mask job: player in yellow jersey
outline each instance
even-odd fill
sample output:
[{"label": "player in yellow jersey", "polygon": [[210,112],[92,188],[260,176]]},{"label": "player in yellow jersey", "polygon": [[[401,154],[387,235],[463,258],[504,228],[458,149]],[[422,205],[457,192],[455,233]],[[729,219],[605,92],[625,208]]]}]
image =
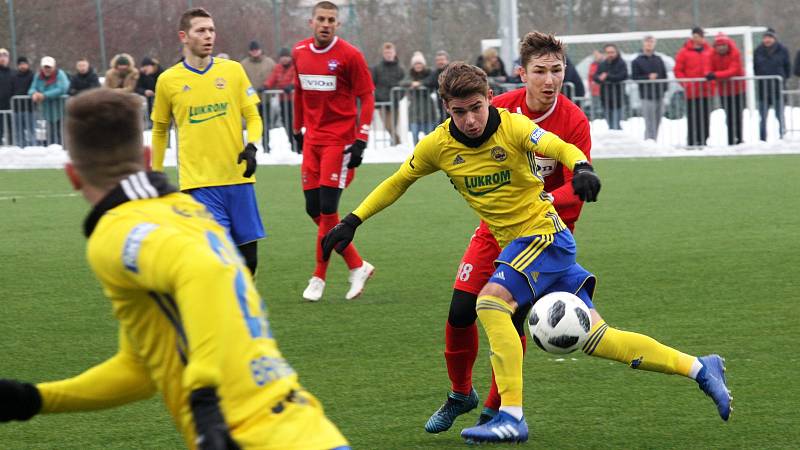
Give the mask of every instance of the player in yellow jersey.
[{"label": "player in yellow jersey", "polygon": [[119,323],[119,350],[113,357],[73,378],[35,385],[0,379],[0,421],[26,420],[37,414],[107,409],[160,394],[188,448],[300,450],[350,448],[336,426],[326,418],[318,401],[299,384],[297,374],[282,356],[271,333],[263,303],[248,272],[224,228],[215,221],[204,206],[169,184],[164,173],[144,171],[140,101],[133,95],[100,88],[72,98],[67,106],[66,130],[70,161],[66,170],[71,181],[93,207],[84,224],[90,266],[101,283]]},{"label": "player in yellow jersey", "polygon": [[[183,59],[165,71],[158,79],[151,118],[152,123],[153,170],[162,171],[170,121],[174,122],[177,131],[178,171],[180,189],[205,205],[219,223],[228,229],[252,274],[257,266],[257,241],[266,235],[259,215],[254,188],[256,164],[256,143],[262,138],[263,126],[258,111],[259,97],[249,81],[243,68],[238,62],[211,57],[216,34],[211,14],[200,7],[185,11],[180,20],[179,37],[183,45]],[[242,140],[242,116],[246,119],[247,145]]]},{"label": "player in yellow jersey", "polygon": [[[564,291],[575,293],[591,310],[593,326],[584,351],[589,354],[627,363],[634,368],[684,375],[696,379],[702,390],[713,398],[723,419],[729,416],[731,399],[725,383],[723,360],[717,355],[698,358],[684,354],[643,335],[617,330],[608,326],[594,308],[592,301],[596,278],[576,262],[576,246],[572,235],[556,213],[534,161],[534,153],[553,158],[573,171],[572,189],[584,201],[595,201],[600,188],[599,179],[581,151],[538,126],[525,116],[490,106],[492,96],[484,71],[464,63],[452,63],[439,77],[439,93],[451,117],[419,143],[411,156],[396,173],[379,185],[358,207],[327,234],[323,241],[323,256],[352,241],[356,229],[362,222],[394,202],[419,178],[440,170],[446,173],[457,190],[487,224],[503,250],[496,261],[496,270],[479,294],[476,304],[477,315],[487,334],[491,350],[491,361],[501,399],[500,412],[487,423],[462,430],[461,436],[469,443],[496,442],[522,442],[528,439],[528,428],[522,411],[522,350],[511,316],[517,308],[526,306],[549,292]],[[460,414],[474,408],[474,404],[455,413]],[[460,408],[457,403],[445,407]]]}]

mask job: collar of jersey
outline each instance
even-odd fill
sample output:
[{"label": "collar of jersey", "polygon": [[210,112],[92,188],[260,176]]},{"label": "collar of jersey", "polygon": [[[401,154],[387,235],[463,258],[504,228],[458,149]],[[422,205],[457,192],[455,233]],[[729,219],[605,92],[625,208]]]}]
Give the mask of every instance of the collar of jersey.
[{"label": "collar of jersey", "polygon": [[454,139],[455,139],[460,143],[468,147],[477,148],[487,141],[498,129],[501,121],[499,112],[495,107],[490,105],[489,108],[489,115],[485,129],[481,136],[474,138],[470,138],[459,130],[452,119],[449,126],[449,130]]},{"label": "collar of jersey", "polygon": [[169,184],[167,176],[163,173],[159,172],[147,172],[141,171],[130,175],[124,179],[101,200],[95,206],[84,221],[84,233],[86,237],[90,236],[102,216],[108,211],[128,201],[140,199],[161,197],[171,193],[178,192],[177,188]]},{"label": "collar of jersey", "polygon": [[211,61],[207,67],[201,71],[188,65],[185,59],[185,57],[182,61],[184,67],[188,70],[197,74],[203,75],[204,74],[210,70],[214,63],[214,59],[215,58],[211,57]]},{"label": "collar of jersey", "polygon": [[320,54],[325,53],[332,49],[334,45],[338,42],[339,37],[338,36],[334,36],[333,40],[331,42],[327,47],[320,49],[315,46],[313,41],[309,44],[309,48],[312,52]]}]

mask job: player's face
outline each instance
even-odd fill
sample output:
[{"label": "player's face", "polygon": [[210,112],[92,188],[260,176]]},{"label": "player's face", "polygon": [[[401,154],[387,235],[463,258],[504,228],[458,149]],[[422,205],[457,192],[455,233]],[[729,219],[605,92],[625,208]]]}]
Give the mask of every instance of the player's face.
[{"label": "player's face", "polygon": [[532,57],[525,68],[519,68],[522,81],[526,84],[527,97],[531,100],[532,105],[536,111],[543,111],[549,108],[555,101],[561,89],[565,74],[565,64],[557,54],[546,54]]},{"label": "player's face", "polygon": [[317,8],[314,12],[313,16],[309,23],[312,29],[315,43],[318,47],[325,47],[332,41],[336,34],[339,25],[338,18],[338,11],[331,9]]},{"label": "player's face", "polygon": [[187,32],[179,31],[179,37],[186,48],[195,56],[203,58],[212,54],[215,38],[215,31],[213,19],[205,17],[196,17],[191,20],[191,27]]},{"label": "player's face", "polygon": [[470,138],[478,138],[484,131],[488,121],[489,107],[492,97],[492,93],[490,89],[488,96],[481,94],[474,94],[468,97],[450,99],[445,105],[452,118],[453,121],[459,130]]}]

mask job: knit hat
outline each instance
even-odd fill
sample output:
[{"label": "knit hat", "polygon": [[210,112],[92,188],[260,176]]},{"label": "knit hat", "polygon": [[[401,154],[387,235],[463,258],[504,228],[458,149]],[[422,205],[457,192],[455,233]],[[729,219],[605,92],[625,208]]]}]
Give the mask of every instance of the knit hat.
[{"label": "knit hat", "polygon": [[6,55],[7,56],[9,55],[9,51],[5,48],[0,48],[0,54]]},{"label": "knit hat", "polygon": [[426,66],[426,60],[423,54],[419,51],[415,51],[412,56],[410,62],[411,66],[415,65],[416,63],[420,63],[424,66]]},{"label": "knit hat", "polygon": [[768,28],[764,34],[764,36],[769,36],[775,38],[777,38],[777,34],[775,30],[772,28]]},{"label": "knit hat", "polygon": [[155,65],[155,63],[152,58],[148,57],[150,56],[145,56],[141,61],[141,66],[151,66]]},{"label": "knit hat", "polygon": [[21,56],[17,58],[17,63],[18,65],[23,63],[27,64],[31,64],[30,63],[28,58],[24,56]]},{"label": "knit hat", "polygon": [[259,43],[256,41],[254,40],[250,42],[248,48],[250,51],[255,50],[257,50],[261,48]]},{"label": "knit hat", "polygon": [[121,55],[116,59],[115,66],[128,65],[130,65],[130,63],[129,59],[125,56]]},{"label": "knit hat", "polygon": [[278,58],[279,57],[291,56],[291,53],[289,49],[284,47],[279,50]]}]

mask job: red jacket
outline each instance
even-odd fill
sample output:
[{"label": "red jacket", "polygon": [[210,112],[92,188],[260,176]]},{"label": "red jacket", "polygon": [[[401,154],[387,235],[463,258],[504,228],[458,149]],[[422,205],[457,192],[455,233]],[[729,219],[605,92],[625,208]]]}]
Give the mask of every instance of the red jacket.
[{"label": "red jacket", "polygon": [[[741,58],[741,54],[734,41],[724,34],[720,32],[716,37],[714,42],[715,46],[714,50],[711,55],[711,70],[716,77],[716,84],[720,96],[729,96],[741,94],[746,90],[746,84],[744,80],[740,80],[732,81],[727,79],[733,77],[737,77],[745,75]],[[716,46],[721,44],[727,44],[729,51],[725,54],[719,54]]]},{"label": "red jacket", "polygon": [[[674,73],[676,78],[705,78],[706,75],[711,72],[711,54],[714,50],[704,41],[703,46],[700,50],[695,48],[693,41],[689,39],[676,55]],[[714,83],[709,81],[695,81],[682,83],[685,90],[687,99],[693,99],[712,96],[714,92]]]},{"label": "red jacket", "polygon": [[[281,64],[276,64],[270,76],[264,81],[264,89],[280,89],[286,91],[287,88],[293,89],[295,74],[295,68],[293,63],[286,67]],[[292,100],[291,94],[285,93],[281,94],[281,100]]]},{"label": "red jacket", "polygon": [[590,64],[588,76],[588,81],[590,88],[591,96],[595,97],[599,97],[600,93],[600,85],[596,82],[595,82],[593,78],[595,73],[596,73],[599,66],[599,62],[594,61]]}]

